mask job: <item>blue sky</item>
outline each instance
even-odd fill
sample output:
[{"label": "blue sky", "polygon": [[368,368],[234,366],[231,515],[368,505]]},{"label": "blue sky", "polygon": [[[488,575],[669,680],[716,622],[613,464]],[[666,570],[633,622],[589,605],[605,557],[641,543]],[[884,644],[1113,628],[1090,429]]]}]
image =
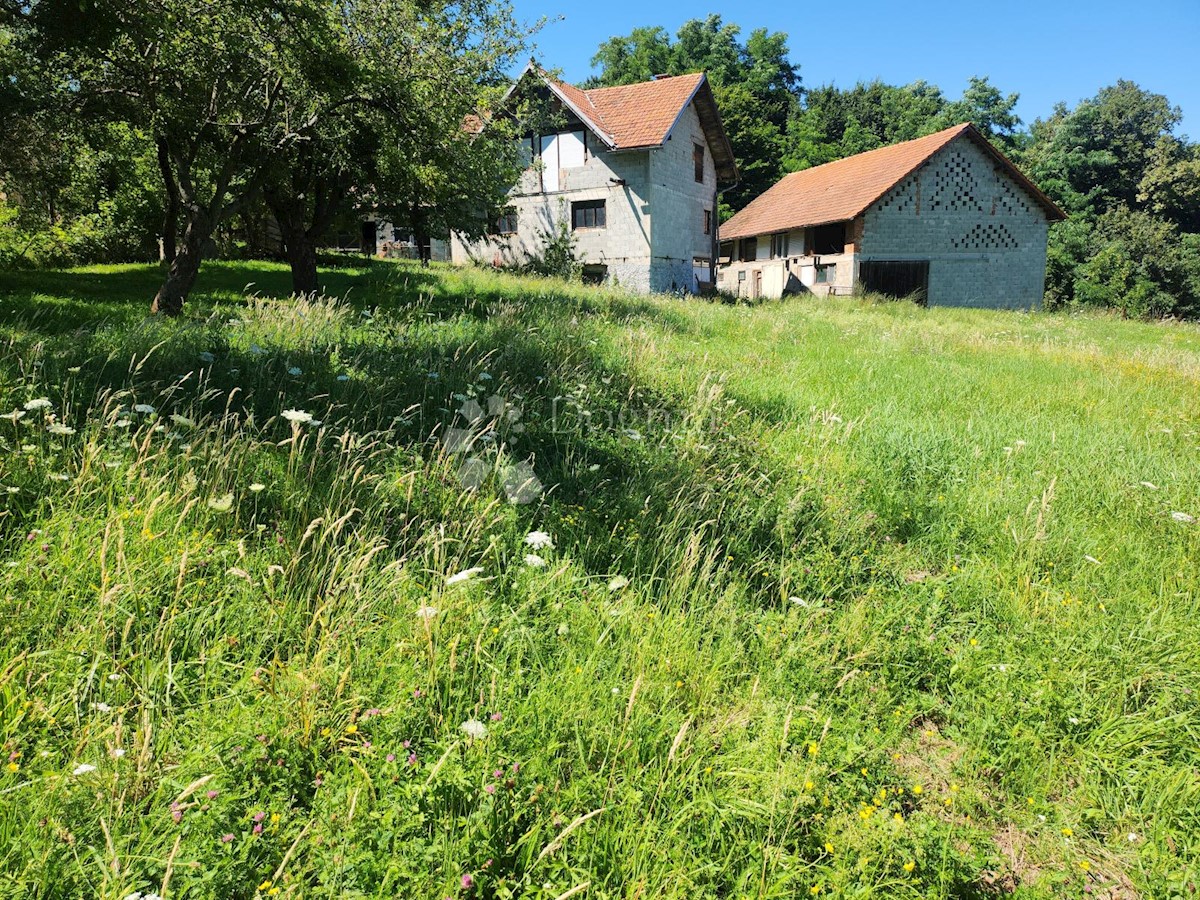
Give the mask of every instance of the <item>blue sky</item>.
[{"label": "blue sky", "polygon": [[1200,0],[1141,0],[1119,3],[1112,0],[1024,0],[899,2],[888,0],[801,4],[746,0],[734,4],[717,0],[705,6],[673,0],[602,0],[585,3],[556,0],[513,0],[518,18],[530,22],[543,15],[553,19],[535,39],[539,58],[546,66],[560,68],[571,82],[593,75],[589,62],[599,42],[642,25],[662,25],[673,34],[682,22],[714,12],[742,26],[744,34],[759,26],[788,33],[792,60],[798,64],[805,86],[833,83],[844,87],[875,78],[900,85],[921,79],[937,84],[949,97],[958,97],[971,75],[987,75],[1004,93],[1020,93],[1018,112],[1027,123],[1049,114],[1059,99],[1071,105],[1123,77],[1145,88],[1166,95],[1185,115],[1180,131],[1200,140]]}]

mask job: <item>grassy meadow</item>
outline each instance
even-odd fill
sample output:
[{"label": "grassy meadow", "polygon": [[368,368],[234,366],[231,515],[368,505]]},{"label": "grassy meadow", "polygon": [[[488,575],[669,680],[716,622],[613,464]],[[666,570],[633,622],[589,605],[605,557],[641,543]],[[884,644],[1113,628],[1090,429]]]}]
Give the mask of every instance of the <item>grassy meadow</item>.
[{"label": "grassy meadow", "polygon": [[385,263],[323,272],[328,299],[287,300],[287,270],[269,263],[208,264],[182,321],[145,316],[160,271],[148,265],[0,275],[0,898],[311,897],[499,898],[1094,897],[1192,897],[1200,874],[1200,327],[949,309],[841,298],[736,306],[654,298],[475,271]]}]

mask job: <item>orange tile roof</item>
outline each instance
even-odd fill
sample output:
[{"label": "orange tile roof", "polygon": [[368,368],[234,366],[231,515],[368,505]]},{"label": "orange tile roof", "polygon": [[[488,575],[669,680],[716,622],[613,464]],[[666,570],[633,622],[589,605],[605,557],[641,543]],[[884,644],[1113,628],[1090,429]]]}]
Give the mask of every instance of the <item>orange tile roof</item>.
[{"label": "orange tile roof", "polygon": [[687,75],[660,78],[652,81],[622,86],[596,88],[583,90],[558,82],[553,84],[598,131],[610,139],[615,149],[629,149],[661,146],[675,123],[704,80],[703,72]]},{"label": "orange tile roof", "polygon": [[951,141],[965,135],[986,149],[1046,210],[1052,221],[1064,218],[1062,211],[1005,157],[972,124],[964,123],[921,138],[866,152],[786,176],[719,227],[721,240],[729,240],[854,219]]}]

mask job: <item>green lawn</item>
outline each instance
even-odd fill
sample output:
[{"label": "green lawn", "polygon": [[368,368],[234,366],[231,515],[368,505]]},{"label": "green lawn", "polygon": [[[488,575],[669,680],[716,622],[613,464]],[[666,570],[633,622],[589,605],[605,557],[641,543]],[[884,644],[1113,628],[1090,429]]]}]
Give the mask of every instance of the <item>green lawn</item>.
[{"label": "green lawn", "polygon": [[287,270],[269,263],[209,264],[183,321],[148,319],[158,268],[118,266],[0,276],[0,415],[0,483],[0,872],[0,897],[169,897],[657,898],[1191,896],[1200,880],[1200,522],[1200,354],[1198,327],[801,298],[750,308],[629,295],[478,271],[379,263],[323,273],[329,301],[289,301]]}]

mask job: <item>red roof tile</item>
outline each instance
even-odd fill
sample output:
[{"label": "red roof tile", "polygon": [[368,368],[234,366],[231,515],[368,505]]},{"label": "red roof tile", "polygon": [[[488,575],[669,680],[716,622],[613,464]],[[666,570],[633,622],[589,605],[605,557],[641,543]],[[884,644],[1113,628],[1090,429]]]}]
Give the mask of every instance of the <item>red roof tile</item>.
[{"label": "red roof tile", "polygon": [[854,219],[951,141],[965,135],[986,149],[1046,210],[1052,221],[1064,218],[1062,211],[986,139],[973,125],[966,123],[917,139],[870,151],[785,176],[720,227],[720,239],[729,240]]},{"label": "red roof tile", "polygon": [[703,72],[628,85],[582,90],[557,82],[553,85],[600,131],[610,139],[616,150],[661,146],[681,114],[704,80]]}]

